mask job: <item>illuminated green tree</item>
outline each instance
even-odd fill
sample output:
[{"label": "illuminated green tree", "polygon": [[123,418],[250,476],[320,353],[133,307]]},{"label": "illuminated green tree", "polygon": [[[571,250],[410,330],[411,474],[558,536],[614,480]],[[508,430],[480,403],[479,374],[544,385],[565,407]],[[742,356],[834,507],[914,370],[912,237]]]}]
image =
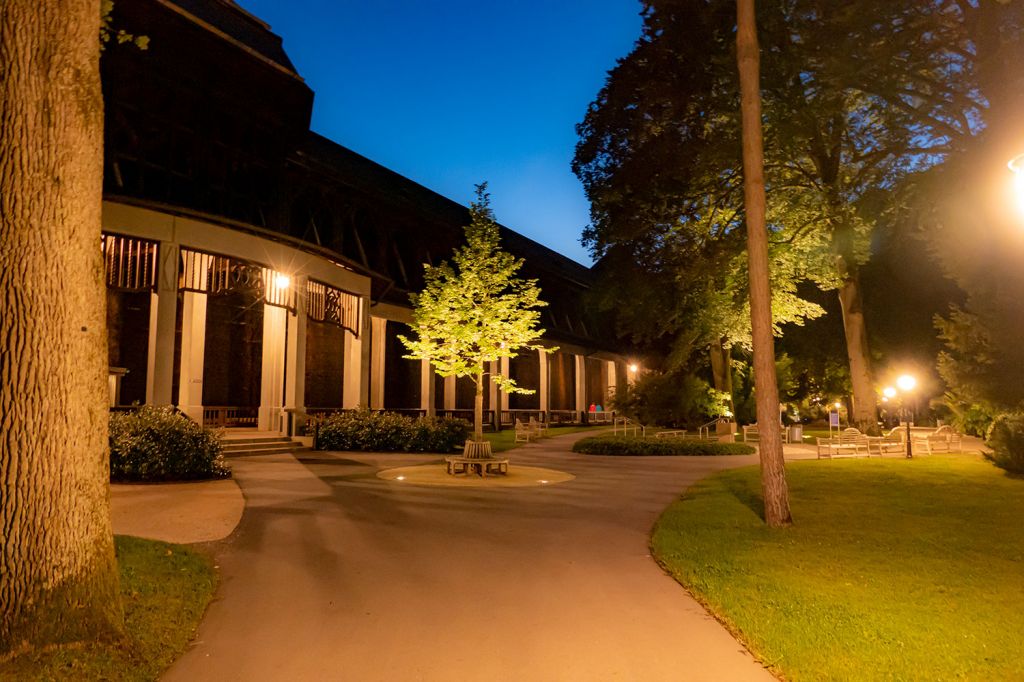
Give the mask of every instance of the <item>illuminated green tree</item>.
[{"label": "illuminated green tree", "polygon": [[540,308],[547,304],[539,298],[541,291],[534,279],[521,279],[516,276],[524,261],[500,250],[499,229],[489,204],[489,196],[484,183],[476,187],[476,200],[470,206],[471,223],[465,228],[466,244],[455,251],[451,265],[446,261],[437,266],[425,265],[425,287],[421,293],[410,295],[414,310],[415,339],[399,337],[409,351],[405,358],[428,360],[441,376],[471,377],[475,384],[474,440],[482,440],[483,393],[488,375],[504,392],[534,393],[517,386],[513,380],[497,371],[489,371],[493,363],[503,358],[514,358],[521,349],[544,350],[535,342],[545,331],[539,328]]}]

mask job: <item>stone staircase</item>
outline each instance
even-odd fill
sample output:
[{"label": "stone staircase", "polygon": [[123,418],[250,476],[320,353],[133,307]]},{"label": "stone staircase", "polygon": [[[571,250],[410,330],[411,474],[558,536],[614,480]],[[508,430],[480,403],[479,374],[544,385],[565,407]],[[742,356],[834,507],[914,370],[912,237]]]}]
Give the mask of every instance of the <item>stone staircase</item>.
[{"label": "stone staircase", "polygon": [[294,454],[300,452],[307,452],[312,449],[298,440],[282,436],[274,432],[260,432],[249,429],[227,429],[222,438],[224,457],[232,457],[279,454]]}]

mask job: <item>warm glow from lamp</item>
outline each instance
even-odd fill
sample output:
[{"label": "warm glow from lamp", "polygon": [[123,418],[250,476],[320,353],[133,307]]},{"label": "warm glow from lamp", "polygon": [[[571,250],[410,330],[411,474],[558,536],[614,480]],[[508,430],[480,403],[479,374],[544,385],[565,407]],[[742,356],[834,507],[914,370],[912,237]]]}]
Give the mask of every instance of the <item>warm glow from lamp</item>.
[{"label": "warm glow from lamp", "polygon": [[889,386],[883,389],[883,395],[885,398],[890,399],[896,396],[897,392],[894,387]]},{"label": "warm glow from lamp", "polygon": [[913,390],[917,384],[916,378],[910,375],[906,374],[900,376],[896,382],[899,389],[904,392],[908,392]]},{"label": "warm glow from lamp", "polygon": [[277,289],[285,290],[289,288],[291,281],[289,276],[279,273],[275,275],[274,283]]},{"label": "warm glow from lamp", "polygon": [[636,373],[638,370],[638,365],[635,363],[631,363],[628,368],[631,373]]},{"label": "warm glow from lamp", "polygon": [[1019,211],[1024,215],[1024,154],[1021,154],[1011,160],[1008,164],[1009,169],[1014,173],[1013,184],[1014,197]]},{"label": "warm glow from lamp", "polygon": [[834,403],[834,404],[835,409],[837,410],[841,409],[842,405],[841,402],[838,401]]}]

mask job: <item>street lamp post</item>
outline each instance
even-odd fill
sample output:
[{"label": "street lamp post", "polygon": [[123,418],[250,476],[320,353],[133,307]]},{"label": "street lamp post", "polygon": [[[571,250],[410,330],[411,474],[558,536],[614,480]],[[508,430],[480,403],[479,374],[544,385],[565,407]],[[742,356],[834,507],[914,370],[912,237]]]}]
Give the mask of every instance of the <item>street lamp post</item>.
[{"label": "street lamp post", "polygon": [[[910,375],[906,374],[900,376],[897,380],[897,385],[901,392],[906,396],[916,387],[916,379]],[[910,422],[910,413],[906,406],[906,398],[903,399],[904,409],[904,414],[906,426],[906,437],[907,441],[906,458],[913,458]]]}]

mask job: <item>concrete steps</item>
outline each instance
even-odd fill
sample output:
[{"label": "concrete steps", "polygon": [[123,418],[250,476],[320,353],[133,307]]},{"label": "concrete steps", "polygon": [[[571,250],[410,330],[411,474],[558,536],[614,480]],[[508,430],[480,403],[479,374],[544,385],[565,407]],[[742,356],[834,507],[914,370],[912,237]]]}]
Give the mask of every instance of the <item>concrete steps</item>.
[{"label": "concrete steps", "polygon": [[233,457],[280,454],[294,454],[298,452],[305,452],[310,450],[304,443],[285,437],[273,435],[228,433],[223,437],[222,442],[225,457]]}]

